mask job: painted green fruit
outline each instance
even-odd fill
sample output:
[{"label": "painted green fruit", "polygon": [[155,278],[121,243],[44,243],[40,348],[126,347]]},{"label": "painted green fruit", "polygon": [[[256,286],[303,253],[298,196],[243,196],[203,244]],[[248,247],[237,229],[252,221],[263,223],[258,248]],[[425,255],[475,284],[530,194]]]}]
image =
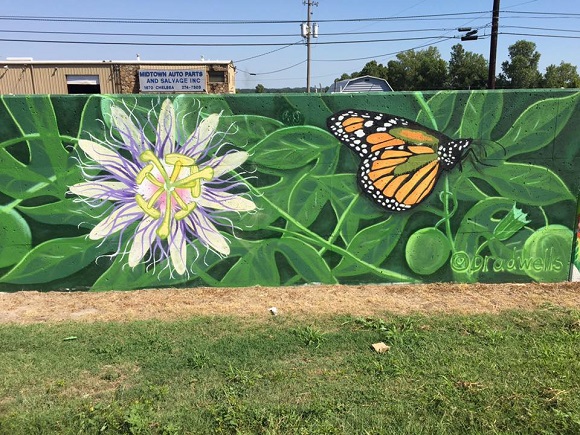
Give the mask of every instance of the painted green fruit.
[{"label": "painted green fruit", "polygon": [[434,273],[446,263],[451,253],[451,245],[449,239],[437,228],[430,227],[418,230],[410,236],[407,242],[405,252],[405,257],[408,265],[413,272],[422,275],[428,275]]},{"label": "painted green fruit", "polygon": [[573,241],[575,236],[571,229],[561,225],[549,225],[534,232],[525,242],[522,252],[522,260],[526,265],[526,272],[530,277],[539,282],[552,282],[567,281],[569,272],[569,265],[572,254]]}]

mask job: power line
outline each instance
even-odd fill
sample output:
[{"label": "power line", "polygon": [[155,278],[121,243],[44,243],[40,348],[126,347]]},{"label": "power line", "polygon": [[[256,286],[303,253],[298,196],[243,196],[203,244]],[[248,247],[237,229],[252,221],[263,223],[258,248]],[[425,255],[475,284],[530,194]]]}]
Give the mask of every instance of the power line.
[{"label": "power line", "polygon": [[[152,37],[173,37],[177,38],[192,37],[208,37],[208,33],[202,34],[171,34],[149,33],[130,33],[98,32],[68,31],[32,30],[22,30],[0,29],[0,33],[13,33],[36,34],[63,35],[101,36],[112,36],[116,37],[123,36]],[[451,28],[431,28],[409,29],[374,31],[356,32],[325,32],[323,36],[365,35],[370,34],[410,33],[434,31],[456,31],[455,27]],[[282,37],[295,36],[297,33],[271,34],[254,34],[247,33],[243,34],[212,34],[210,38],[232,38],[247,37],[251,38],[262,37]]]},{"label": "power line", "polygon": [[500,32],[498,33],[506,35],[523,36],[543,37],[550,38],[572,39],[580,39],[580,36],[564,35],[555,35],[541,34],[527,33],[505,32]]},{"label": "power line", "polygon": [[[240,43],[189,43],[175,42],[171,43],[157,42],[144,42],[136,41],[132,42],[114,41],[89,41],[67,40],[50,40],[28,39],[20,39],[0,38],[0,41],[5,42],[43,43],[60,44],[76,44],[99,45],[126,45],[153,46],[206,47],[231,47],[254,46],[284,46],[297,45],[299,44],[286,42],[272,43],[250,43],[246,42]],[[419,40],[436,39],[446,38],[446,36],[442,36],[432,35],[434,36],[382,39],[358,40],[336,41],[331,41],[311,42],[312,45],[332,45],[351,44],[368,43],[395,42]]]},{"label": "power line", "polygon": [[235,60],[234,62],[236,63],[240,63],[249,60],[265,56],[266,55],[288,48],[295,45],[302,44],[302,40],[297,41],[297,42],[281,47],[277,49],[271,50],[267,52],[256,55],[239,60]]},{"label": "power line", "polygon": [[[143,19],[108,17],[74,17],[52,16],[28,16],[13,15],[9,16],[0,16],[0,20],[22,21],[67,22],[117,23],[124,24],[209,24],[213,25],[246,24],[291,24],[302,23],[304,20],[193,20],[171,19]],[[429,17],[437,18],[452,17],[463,17],[476,14],[488,13],[490,11],[475,11],[469,12],[438,14],[415,15],[398,17],[370,17],[358,18],[336,19],[325,19],[317,20],[317,22],[340,22],[393,21],[415,19]]]}]

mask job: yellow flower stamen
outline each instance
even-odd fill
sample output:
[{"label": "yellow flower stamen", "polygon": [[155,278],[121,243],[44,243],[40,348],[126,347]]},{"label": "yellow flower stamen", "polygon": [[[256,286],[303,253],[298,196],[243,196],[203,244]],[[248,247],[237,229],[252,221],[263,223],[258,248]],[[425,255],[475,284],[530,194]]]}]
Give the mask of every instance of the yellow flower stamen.
[{"label": "yellow flower stamen", "polygon": [[[146,180],[157,188],[147,201],[140,193],[135,196],[136,202],[143,211],[152,218],[161,220],[156,231],[157,235],[162,239],[169,237],[171,226],[171,219],[181,220],[188,216],[198,205],[195,201],[186,202],[176,189],[189,190],[192,198],[200,198],[202,191],[202,180],[212,180],[215,171],[209,166],[200,170],[193,158],[177,153],[167,154],[164,158],[165,166],[152,151],[148,150],[139,155],[141,160],[148,163],[137,175],[136,181],[139,186]],[[156,205],[161,198],[165,193],[165,201],[163,213]],[[184,168],[188,168],[189,173],[186,177],[178,179]],[[175,203],[181,209],[173,213],[172,207]],[[155,168],[159,172],[157,176],[152,173]],[[172,166],[169,176],[167,166]]]}]

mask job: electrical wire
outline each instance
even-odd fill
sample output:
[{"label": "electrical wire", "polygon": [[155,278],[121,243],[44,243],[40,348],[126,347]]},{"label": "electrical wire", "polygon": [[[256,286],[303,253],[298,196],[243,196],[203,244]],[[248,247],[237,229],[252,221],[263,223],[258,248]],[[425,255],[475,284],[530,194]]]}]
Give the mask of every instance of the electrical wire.
[{"label": "electrical wire", "polygon": [[[40,43],[65,44],[107,45],[156,46],[203,47],[238,47],[261,46],[285,46],[298,45],[295,43],[282,42],[278,43],[183,43],[143,42],[103,41],[84,41],[62,40],[15,39],[5,38],[0,38],[0,41],[5,42]],[[387,39],[358,40],[334,41],[311,42],[310,45],[333,45],[350,44],[371,43],[394,42],[445,38],[445,36],[427,36],[425,37],[393,38]]]},{"label": "electrical wire", "polygon": [[[101,17],[91,17],[33,16],[7,15],[9,16],[0,16],[0,20],[21,21],[65,22],[82,22],[105,23],[136,24],[205,24],[220,25],[243,24],[292,24],[301,23],[305,20],[193,20],[171,19],[143,19],[123,18]],[[317,20],[318,23],[343,22],[361,22],[370,21],[374,22],[383,21],[393,21],[415,19],[429,17],[437,18],[454,17],[458,17],[491,12],[489,11],[475,11],[471,12],[417,15],[397,17],[371,17],[339,19],[323,19]]]}]

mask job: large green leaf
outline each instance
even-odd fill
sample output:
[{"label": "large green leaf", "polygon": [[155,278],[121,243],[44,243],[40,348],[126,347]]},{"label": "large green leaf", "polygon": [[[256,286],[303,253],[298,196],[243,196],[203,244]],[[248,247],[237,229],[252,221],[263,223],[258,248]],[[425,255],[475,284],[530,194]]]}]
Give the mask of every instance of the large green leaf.
[{"label": "large green leaf", "polygon": [[472,92],[469,96],[458,133],[458,137],[477,139],[490,139],[492,131],[502,117],[503,99],[503,93],[476,92]]},{"label": "large green leaf", "polygon": [[[381,264],[390,254],[398,242],[405,226],[410,215],[408,213],[399,215],[389,214],[385,214],[385,220],[365,228],[357,233],[347,247],[348,252],[353,256],[369,264],[377,266]],[[367,268],[363,268],[354,258],[344,256],[333,271],[336,276],[352,276],[368,272]]]},{"label": "large green leaf", "polygon": [[26,284],[47,283],[51,281],[69,276],[85,267],[99,256],[116,249],[116,241],[89,240],[86,236],[78,236],[69,238],[53,239],[45,242],[35,247],[5,275],[0,279],[1,283]]},{"label": "large green leaf", "polygon": [[40,175],[49,176],[59,173],[68,166],[68,154],[61,140],[56,115],[49,95],[34,95],[25,97],[2,97],[3,102],[13,121],[18,127],[23,137],[29,136],[28,143],[30,154],[29,168]]},{"label": "large green leaf", "polygon": [[[176,286],[187,282],[197,277],[188,272],[182,275],[178,275],[171,269],[170,260],[166,258],[155,265],[141,263],[132,268],[128,266],[126,256],[118,255],[112,264],[97,280],[91,288],[91,291],[130,290],[145,288],[159,288]],[[207,251],[197,239],[193,244],[188,246],[186,257],[190,269],[195,268],[194,264],[200,263],[201,269],[208,270],[223,259],[212,251]]]},{"label": "large green leaf", "polygon": [[568,122],[579,100],[580,92],[565,97],[545,99],[530,106],[516,119],[512,126],[499,141],[503,148],[491,149],[488,158],[506,159],[512,156],[538,150],[553,142]]},{"label": "large green leaf", "polygon": [[386,212],[361,194],[359,188],[356,183],[356,174],[334,174],[319,177],[319,181],[327,185],[330,193],[330,201],[340,226],[340,234],[343,240],[348,244],[358,231],[361,220],[371,220],[386,215]]},{"label": "large green leaf", "polygon": [[329,133],[324,130],[315,127],[301,126],[280,129],[269,135],[249,150],[253,153],[252,161],[257,164],[270,168],[281,169],[290,169],[299,168],[305,165],[309,162],[319,157],[324,150],[338,147],[339,145],[335,138]]},{"label": "large green leaf", "polygon": [[290,237],[285,237],[279,240],[277,247],[278,251],[284,255],[296,273],[307,283],[337,283],[328,265],[320,255],[317,250],[310,245],[299,239]]},{"label": "large green leaf", "polygon": [[30,229],[26,221],[14,209],[10,209],[0,206],[0,268],[10,266],[21,260],[31,248],[31,242],[32,238]]},{"label": "large green leaf", "polygon": [[253,115],[235,115],[233,116],[221,116],[218,126],[218,132],[227,132],[226,140],[235,146],[241,149],[247,149],[252,147],[257,143],[280,128],[284,127],[284,123],[268,117]]},{"label": "large green leaf", "polygon": [[289,191],[288,212],[296,221],[307,227],[311,225],[317,218],[330,197],[330,193],[326,185],[316,176],[312,176],[311,172],[306,172],[293,186]]},{"label": "large green leaf", "polygon": [[35,220],[39,222],[57,225],[71,225],[89,228],[94,227],[103,218],[98,216],[98,211],[83,202],[76,202],[68,197],[51,203],[37,206],[17,206],[18,210]]},{"label": "large green leaf", "polygon": [[[434,94],[427,102],[427,104],[430,110],[422,109],[417,116],[417,122],[431,128],[436,128],[440,131],[445,131],[450,121],[454,111],[458,93],[457,92],[441,91]],[[434,119],[436,123],[436,126],[432,126]]]},{"label": "large green leaf", "polygon": [[[37,96],[24,97],[1,97],[2,103],[21,135],[21,140],[12,140],[3,142],[0,146],[0,192],[17,199],[26,199],[42,196],[64,197],[71,173],[70,167],[73,162],[64,146],[59,131],[56,115],[49,96]],[[11,153],[7,148],[7,144],[12,144]],[[26,149],[17,149],[24,146]]]},{"label": "large green leaf", "polygon": [[228,287],[261,285],[268,286],[276,286],[280,285],[280,276],[276,262],[275,255],[278,239],[271,239],[258,242],[243,241],[239,243],[245,247],[245,254],[240,257],[221,280],[220,285]]},{"label": "large green leaf", "polygon": [[548,205],[567,200],[575,200],[575,197],[561,179],[552,171],[546,168],[533,165],[507,162],[496,166],[481,167],[481,174],[474,173],[474,175],[486,181],[501,195],[521,203],[532,205]]}]

